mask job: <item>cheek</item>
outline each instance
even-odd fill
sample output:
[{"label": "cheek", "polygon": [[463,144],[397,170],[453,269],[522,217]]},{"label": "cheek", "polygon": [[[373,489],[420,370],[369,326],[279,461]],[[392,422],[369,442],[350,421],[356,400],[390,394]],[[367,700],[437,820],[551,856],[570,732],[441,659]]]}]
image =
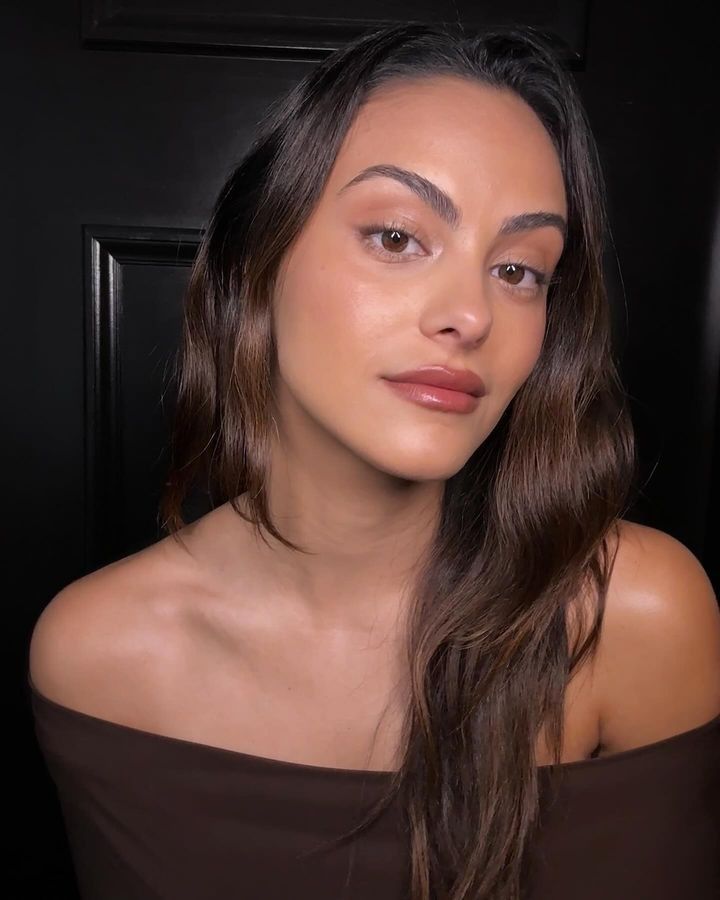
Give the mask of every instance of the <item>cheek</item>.
[{"label": "cheek", "polygon": [[383,305],[373,299],[358,281],[357,274],[349,271],[347,266],[329,263],[307,255],[298,258],[287,269],[275,301],[274,324],[278,350],[278,365],[281,374],[288,383],[296,385],[314,382],[317,389],[332,390],[355,379],[365,371],[383,328]]},{"label": "cheek", "polygon": [[547,321],[546,308],[546,301],[538,305],[531,320],[528,324],[524,340],[522,346],[522,353],[524,364],[528,369],[528,375],[541,354],[545,336]]},{"label": "cheek", "polygon": [[531,310],[526,310],[521,322],[508,322],[503,337],[498,342],[499,353],[497,359],[498,370],[503,372],[505,384],[503,390],[509,401],[530,375],[542,353],[546,327],[546,304],[542,303]]}]

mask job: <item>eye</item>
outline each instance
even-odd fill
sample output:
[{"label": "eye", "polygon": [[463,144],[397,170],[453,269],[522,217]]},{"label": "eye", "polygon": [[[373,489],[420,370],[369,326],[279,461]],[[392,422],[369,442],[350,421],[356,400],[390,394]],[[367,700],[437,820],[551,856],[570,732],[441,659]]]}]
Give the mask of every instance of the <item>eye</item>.
[{"label": "eye", "polygon": [[522,261],[501,263],[494,268],[500,271],[500,281],[510,290],[538,293],[543,287],[549,284],[550,280],[544,272],[528,266]]},{"label": "eye", "polygon": [[[399,224],[391,222],[389,223],[378,223],[366,226],[360,229],[365,241],[378,256],[393,262],[398,262],[410,255],[404,252],[411,240],[420,246],[419,240],[415,234]],[[374,239],[380,234],[379,240]]]}]

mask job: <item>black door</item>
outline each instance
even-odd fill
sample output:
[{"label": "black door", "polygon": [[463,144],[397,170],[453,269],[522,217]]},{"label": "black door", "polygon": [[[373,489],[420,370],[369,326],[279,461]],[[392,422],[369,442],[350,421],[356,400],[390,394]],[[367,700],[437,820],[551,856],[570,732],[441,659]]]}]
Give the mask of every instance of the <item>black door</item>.
[{"label": "black door", "polygon": [[300,79],[324,55],[375,22],[414,20],[461,21],[468,31],[483,21],[515,20],[547,27],[563,41],[598,140],[607,178],[614,245],[607,255],[620,367],[631,399],[646,484],[631,518],[668,531],[694,550],[720,590],[717,533],[718,513],[718,406],[720,342],[720,275],[719,224],[717,94],[720,73],[713,30],[703,22],[701,4],[684,4],[662,14],[660,3],[502,0],[491,2],[352,3],[197,0],[93,0],[6,0],[4,7],[4,177],[3,353],[6,588],[13,672],[8,735],[18,759],[6,776],[18,791],[14,897],[77,897],[56,798],[34,743],[25,686],[29,632],[45,604],[68,582],[154,540],[170,397],[166,391],[170,359],[179,337],[181,295],[211,203],[270,102]]}]

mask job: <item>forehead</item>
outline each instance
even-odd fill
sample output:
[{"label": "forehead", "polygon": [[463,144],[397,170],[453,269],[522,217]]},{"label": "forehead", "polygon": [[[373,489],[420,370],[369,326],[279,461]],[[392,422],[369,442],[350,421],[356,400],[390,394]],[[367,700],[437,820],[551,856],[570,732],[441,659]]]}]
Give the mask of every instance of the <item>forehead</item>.
[{"label": "forehead", "polygon": [[381,88],[361,107],[344,140],[332,171],[328,187],[333,194],[365,167],[382,162],[414,169],[437,183],[456,199],[463,209],[494,201],[512,207],[532,205],[564,214],[566,209],[564,181],[559,159],[551,138],[537,115],[525,101],[512,91],[488,86],[452,76],[445,76],[392,83]]}]

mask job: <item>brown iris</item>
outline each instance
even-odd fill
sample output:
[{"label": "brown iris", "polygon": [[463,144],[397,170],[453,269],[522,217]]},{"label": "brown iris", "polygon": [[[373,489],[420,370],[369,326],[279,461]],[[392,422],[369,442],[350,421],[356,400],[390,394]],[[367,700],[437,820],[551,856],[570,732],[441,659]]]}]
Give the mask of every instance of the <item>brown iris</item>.
[{"label": "brown iris", "polygon": [[[395,251],[393,250],[403,249],[407,242],[407,235],[397,229],[385,229],[383,232],[382,242],[384,249]],[[385,235],[391,235],[392,237],[388,245],[386,244]]]},{"label": "brown iris", "polygon": [[519,284],[522,280],[525,271],[523,267],[511,263],[502,265],[500,268],[505,270],[510,277],[507,279],[512,284]]}]

